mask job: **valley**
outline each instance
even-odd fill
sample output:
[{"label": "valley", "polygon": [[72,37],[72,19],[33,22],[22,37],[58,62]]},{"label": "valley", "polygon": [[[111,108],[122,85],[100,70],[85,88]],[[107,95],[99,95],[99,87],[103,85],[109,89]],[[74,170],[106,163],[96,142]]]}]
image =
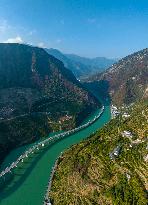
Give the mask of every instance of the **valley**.
[{"label": "valley", "polygon": [[104,0],[43,0],[0,0],[0,205],[148,205],[148,199],[148,34],[148,1],[126,0],[122,1]]},{"label": "valley", "polygon": [[[1,134],[1,141],[5,149],[7,144],[9,152],[5,158],[1,166],[0,192],[1,202],[2,205],[15,205],[20,204],[19,200],[25,194],[26,198],[21,201],[21,205],[32,204],[46,204],[45,199],[52,204],[62,205],[77,204],[107,204],[111,205],[118,204],[141,204],[145,205],[147,203],[146,194],[148,186],[146,181],[147,175],[147,122],[148,108],[146,91],[147,85],[147,77],[143,77],[144,73],[147,74],[147,60],[145,60],[145,66],[141,67],[141,71],[126,68],[130,61],[130,66],[140,64],[142,59],[147,59],[147,49],[131,55],[121,60],[106,71],[97,75],[82,80],[82,84],[65,68],[61,62],[47,54],[44,50],[14,44],[13,46],[6,45],[4,49],[16,49],[31,56],[30,57],[32,64],[28,64],[34,77],[27,77],[31,74],[23,74],[24,80],[14,81],[10,76],[6,82],[1,83],[1,118],[0,125],[4,134]],[[112,77],[122,76],[123,68],[125,65],[124,75],[125,77],[124,82],[128,81],[131,76],[135,75],[138,83],[142,83],[141,90],[134,96],[129,95],[129,91],[125,92],[121,92],[119,84],[116,88],[116,80],[112,82]],[[37,58],[40,58],[41,53],[51,60],[50,70],[36,70],[40,68]],[[16,67],[11,66],[12,75],[16,75]],[[56,161],[56,168],[51,178],[49,178],[54,166]],[[131,84],[126,84],[126,90],[132,90]],[[10,136],[10,132],[16,135],[7,138],[6,135]],[[17,132],[21,134],[19,141]],[[8,147],[10,140],[12,148]],[[46,71],[50,75],[47,79]],[[43,59],[41,65],[45,65]],[[4,154],[4,148],[0,150]],[[3,105],[8,102],[7,107]],[[28,85],[25,83],[28,78]],[[17,66],[21,65],[18,61]],[[121,98],[117,95],[120,93]],[[2,74],[6,77],[2,70]],[[100,107],[103,106],[104,110]]]}]

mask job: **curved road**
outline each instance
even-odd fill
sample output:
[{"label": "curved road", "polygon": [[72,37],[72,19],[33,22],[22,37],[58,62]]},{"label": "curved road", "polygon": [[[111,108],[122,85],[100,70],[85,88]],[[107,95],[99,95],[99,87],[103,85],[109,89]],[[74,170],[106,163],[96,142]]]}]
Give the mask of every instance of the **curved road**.
[{"label": "curved road", "polygon": [[[0,192],[0,204],[3,205],[42,205],[44,197],[47,189],[47,185],[51,170],[54,163],[61,152],[68,148],[72,145],[77,143],[84,139],[101,127],[110,120],[110,107],[106,105],[104,111],[100,118],[88,127],[61,140],[57,142],[50,145],[46,148],[45,147],[41,150],[34,152],[33,156],[29,157],[21,164],[15,169],[13,175],[13,179],[9,183],[7,182],[5,187]],[[11,155],[7,158],[5,163],[8,163],[10,157],[10,161],[13,154],[16,155],[17,152],[21,152],[21,150],[24,150],[24,147],[17,149],[11,153]],[[99,110],[91,116],[89,120],[90,120],[101,111]]]}]

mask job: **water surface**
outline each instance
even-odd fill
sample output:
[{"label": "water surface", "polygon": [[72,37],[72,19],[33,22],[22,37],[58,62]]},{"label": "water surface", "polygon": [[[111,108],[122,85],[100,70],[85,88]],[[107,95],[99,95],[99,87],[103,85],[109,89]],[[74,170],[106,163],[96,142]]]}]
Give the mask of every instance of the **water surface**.
[{"label": "water surface", "polygon": [[[5,187],[1,190],[0,197],[0,205],[41,205],[43,201],[48,181],[52,167],[57,158],[60,154],[62,152],[68,148],[86,138],[91,134],[101,127],[110,120],[110,105],[105,105],[104,112],[98,120],[88,127],[84,129],[49,146],[33,154],[28,158],[14,170],[13,175],[13,179],[9,183],[7,182]],[[6,159],[2,167],[4,167],[17,157],[18,154],[22,153],[25,149],[32,145],[28,145],[14,150]],[[90,119],[94,117],[94,114],[88,118]],[[95,114],[99,112],[98,109]]]}]

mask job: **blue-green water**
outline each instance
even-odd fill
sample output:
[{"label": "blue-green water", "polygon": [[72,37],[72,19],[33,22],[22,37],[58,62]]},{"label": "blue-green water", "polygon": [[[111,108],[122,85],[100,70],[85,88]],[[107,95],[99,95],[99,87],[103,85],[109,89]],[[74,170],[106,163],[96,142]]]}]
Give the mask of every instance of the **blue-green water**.
[{"label": "blue-green water", "polygon": [[[51,145],[44,149],[33,154],[28,158],[14,170],[13,176],[14,176],[12,180],[1,190],[0,197],[0,204],[3,205],[41,205],[46,191],[46,188],[52,167],[55,161],[60,154],[62,152],[74,144],[75,144],[86,138],[91,134],[100,128],[106,123],[110,120],[110,108],[107,104],[103,113],[99,119],[94,123],[88,127],[78,132]],[[10,153],[10,155],[6,159],[2,167],[4,167],[15,159],[17,155],[23,152],[28,146],[23,147],[19,148]],[[94,114],[89,118],[93,118]]]}]

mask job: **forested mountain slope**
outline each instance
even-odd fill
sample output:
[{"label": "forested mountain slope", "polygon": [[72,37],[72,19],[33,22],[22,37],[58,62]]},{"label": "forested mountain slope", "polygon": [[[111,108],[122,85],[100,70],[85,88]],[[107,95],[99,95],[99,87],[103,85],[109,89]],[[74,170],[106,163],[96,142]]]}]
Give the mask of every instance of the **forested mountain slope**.
[{"label": "forested mountain slope", "polygon": [[78,124],[91,112],[97,108],[100,104],[97,99],[86,90],[82,86],[76,79],[72,73],[72,72],[65,68],[62,62],[50,55],[43,49],[20,44],[0,44],[0,161],[4,157],[6,153],[16,146],[24,144],[39,139],[39,137],[46,136],[51,132],[63,129],[69,129],[76,126]]},{"label": "forested mountain slope", "polygon": [[86,82],[98,82],[98,87],[103,88],[99,85],[108,85],[108,95],[109,93],[113,103],[119,106],[123,104],[129,104],[139,100],[142,98],[148,98],[148,50],[147,48],[145,49],[140,51],[132,54],[122,59],[118,62],[116,63],[106,71],[101,74],[95,75],[86,80],[88,81]]}]

